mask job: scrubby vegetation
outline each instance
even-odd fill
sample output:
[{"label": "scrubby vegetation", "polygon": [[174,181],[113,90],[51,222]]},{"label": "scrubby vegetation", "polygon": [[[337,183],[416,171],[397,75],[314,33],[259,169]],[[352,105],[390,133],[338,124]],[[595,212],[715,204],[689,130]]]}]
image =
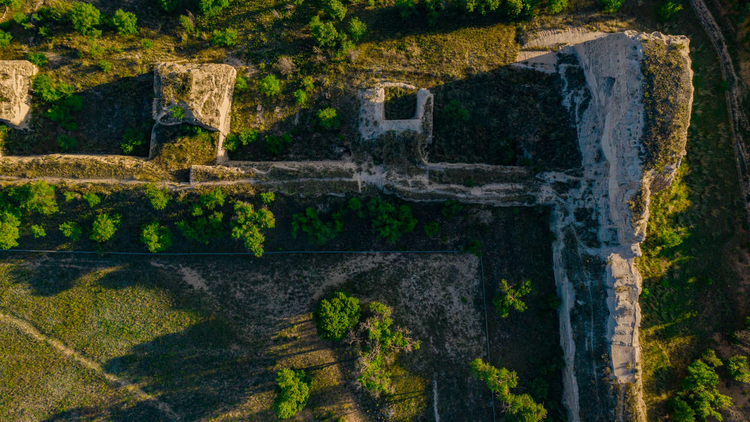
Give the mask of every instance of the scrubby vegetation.
[{"label": "scrubby vegetation", "polygon": [[507,318],[512,310],[523,312],[527,309],[527,305],[520,299],[532,292],[531,281],[527,280],[512,286],[508,284],[507,280],[503,279],[500,283],[500,292],[493,300],[493,304],[502,318]]},{"label": "scrubby vegetation", "polygon": [[505,408],[506,419],[511,421],[526,422],[538,422],[544,420],[547,415],[547,411],[543,405],[536,403],[530,395],[526,394],[518,395],[510,391],[518,386],[517,374],[504,368],[498,369],[486,363],[480,359],[475,359],[471,364],[472,373],[479,380],[485,383]]},{"label": "scrubby vegetation", "polygon": [[304,371],[294,370],[286,368],[279,371],[276,376],[277,389],[278,391],[274,403],[274,408],[279,419],[287,419],[291,418],[305,407],[310,394],[310,384],[305,375]]},{"label": "scrubby vegetation", "polygon": [[343,339],[349,330],[359,323],[360,315],[360,308],[358,299],[349,296],[342,292],[336,292],[333,297],[321,301],[317,307],[314,316],[316,323],[317,331],[321,338],[330,340],[339,341]]}]

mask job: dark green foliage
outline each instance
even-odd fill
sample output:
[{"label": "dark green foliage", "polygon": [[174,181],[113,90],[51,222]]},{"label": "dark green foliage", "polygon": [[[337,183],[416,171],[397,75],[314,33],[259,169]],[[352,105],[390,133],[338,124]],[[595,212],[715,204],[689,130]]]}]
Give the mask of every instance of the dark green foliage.
[{"label": "dark green foliage", "polygon": [[189,240],[207,245],[210,240],[221,237],[224,233],[223,218],[223,212],[215,211],[210,215],[196,219],[191,222],[183,221],[176,222],[176,227],[179,229],[183,236]]},{"label": "dark green foliage", "polygon": [[199,201],[201,206],[209,210],[212,210],[218,207],[222,207],[224,204],[226,199],[226,195],[219,187],[214,189],[199,196]]},{"label": "dark green foliage", "polygon": [[36,238],[46,237],[46,232],[43,226],[41,225],[31,225],[30,230],[35,239]]},{"label": "dark green foliage", "polygon": [[295,214],[293,217],[292,228],[292,235],[296,238],[299,231],[307,233],[309,242],[314,244],[323,245],[337,236],[343,229],[343,213],[339,212],[334,213],[331,221],[325,223],[320,219],[318,211],[312,207],[308,207],[304,213]]},{"label": "dark green foliage", "polygon": [[416,13],[416,5],[414,0],[395,0],[395,8],[398,12],[400,17],[403,19],[407,19],[411,16]]},{"label": "dark green foliage", "polygon": [[231,28],[227,28],[223,30],[214,30],[211,42],[213,45],[223,47],[231,47],[237,45],[239,33],[237,30]]},{"label": "dark green foliage", "polygon": [[56,138],[56,142],[62,152],[67,152],[75,149],[77,145],[76,139],[63,133]]},{"label": "dark green foliage", "polygon": [[400,353],[407,353],[420,348],[420,342],[412,339],[410,331],[404,327],[393,326],[393,320],[391,319],[392,309],[386,305],[378,302],[372,302],[369,306],[370,315],[359,327],[360,358],[358,364],[360,375],[356,378],[362,387],[376,397],[383,393],[387,394],[393,392],[391,367]]},{"label": "dark green foliage", "polygon": [[149,183],[144,186],[144,193],[149,200],[150,200],[151,204],[155,210],[161,210],[165,209],[171,198],[171,194],[168,188],[160,189],[153,183]]},{"label": "dark green foliage", "polygon": [[259,194],[263,203],[263,204],[268,205],[274,202],[275,200],[275,194],[272,192],[263,192]]},{"label": "dark green foliage", "polygon": [[730,357],[727,361],[727,369],[731,377],[736,381],[742,383],[750,383],[750,369],[748,366],[747,357],[738,355]]},{"label": "dark green foliage", "polygon": [[351,39],[356,42],[360,40],[363,37],[367,30],[367,25],[358,18],[354,17],[349,21],[348,28],[348,32]]},{"label": "dark green foliage", "polygon": [[128,128],[123,136],[123,140],[120,144],[120,148],[124,154],[130,155],[138,148],[146,144],[146,139],[144,133],[139,130],[131,128]]},{"label": "dark green foliage", "polygon": [[334,20],[338,21],[342,21],[346,15],[348,9],[338,0],[323,0],[323,10],[327,16]]},{"label": "dark green foliage", "polygon": [[547,8],[547,12],[550,14],[557,14],[562,12],[563,11],[567,8],[567,0],[549,0]]},{"label": "dark green foliage", "polygon": [[671,0],[667,0],[660,4],[657,8],[657,14],[660,21],[665,22],[670,20],[679,12],[683,9],[682,4],[676,2]]},{"label": "dark green foliage", "polygon": [[331,48],[335,46],[338,40],[339,36],[338,32],[332,22],[322,22],[319,16],[315,15],[310,22],[310,27],[313,37],[318,45],[321,47],[327,47]]},{"label": "dark green foliage", "polygon": [[433,222],[428,222],[424,224],[424,230],[427,236],[431,238],[432,238],[436,237],[439,233],[440,229],[440,224],[436,221],[431,221]]},{"label": "dark green foliage", "polygon": [[0,31],[0,48],[7,48],[10,44],[12,40],[12,35],[8,32],[1,30]]},{"label": "dark green foliage", "polygon": [[243,128],[239,134],[232,133],[227,136],[224,143],[224,148],[228,151],[233,151],[237,150],[241,146],[245,146],[255,142],[258,138],[258,132],[254,130],[247,128]]},{"label": "dark green foliage", "polygon": [[171,13],[175,11],[181,4],[181,0],[157,0],[159,5],[163,11],[167,13]]},{"label": "dark green foliage", "polygon": [[292,142],[292,138],[289,134],[277,135],[279,136],[271,135],[267,135],[265,138],[265,148],[270,154],[277,155],[281,154]]},{"label": "dark green foliage", "polygon": [[276,414],[279,419],[287,419],[291,418],[305,407],[310,393],[310,382],[301,370],[297,371],[285,368],[281,370],[276,374],[277,392],[273,405]]},{"label": "dark green foliage", "polygon": [[171,117],[177,120],[182,120],[185,116],[185,112],[183,108],[175,105],[169,108],[169,112]]},{"label": "dark green foliage", "polygon": [[113,64],[110,62],[106,60],[101,60],[97,63],[99,67],[104,73],[111,73],[111,72],[113,68]]},{"label": "dark green foliage", "polygon": [[483,253],[483,244],[480,240],[472,239],[467,246],[466,245],[465,251],[478,257],[481,257]]},{"label": "dark green foliage", "polygon": [[340,341],[344,339],[349,329],[359,324],[360,312],[359,300],[348,295],[342,292],[337,292],[329,299],[323,299],[318,305],[313,315],[316,325],[318,335],[322,338],[328,340]]},{"label": "dark green foliage", "polygon": [[339,118],[335,109],[330,107],[326,107],[319,110],[317,114],[320,126],[324,129],[328,130],[335,129],[339,127]]},{"label": "dark green foliage", "polygon": [[280,94],[281,90],[280,81],[273,75],[268,75],[261,80],[259,86],[261,93],[268,97],[274,97]]},{"label": "dark green foliage", "polygon": [[500,285],[500,293],[493,299],[493,303],[502,318],[509,317],[512,308],[519,312],[523,312],[527,309],[527,305],[521,300],[522,297],[527,295],[532,292],[531,284],[530,280],[526,280],[516,286],[510,286],[507,281],[508,280],[502,279]]},{"label": "dark green foliage", "polygon": [[19,203],[21,211],[28,214],[36,213],[44,215],[51,215],[58,212],[58,207],[55,196],[55,187],[44,181],[39,181],[34,183],[22,185],[11,192],[11,197]]},{"label": "dark green foliage", "polygon": [[417,221],[412,215],[411,210],[408,205],[403,205],[397,208],[389,202],[383,200],[377,197],[375,197],[368,202],[368,210],[372,220],[372,227],[374,232],[380,237],[394,243],[404,234],[412,231],[416,225]]},{"label": "dark green foliage", "polygon": [[72,120],[71,113],[80,111],[83,107],[83,102],[80,96],[74,95],[75,89],[72,85],[64,83],[54,83],[48,75],[38,75],[33,79],[32,88],[35,94],[45,102],[51,103],[51,107],[47,110],[46,114],[51,120],[59,123],[65,128],[69,130],[74,130],[78,127]]},{"label": "dark green foliage", "polygon": [[624,0],[600,0],[600,7],[604,13],[613,13],[618,11],[624,2]]},{"label": "dark green foliage", "polygon": [[92,225],[92,231],[90,237],[90,239],[99,243],[103,243],[109,241],[115,234],[121,222],[121,217],[119,214],[111,215],[105,213],[97,215]]},{"label": "dark green foliage", "polygon": [[69,238],[73,241],[79,240],[82,235],[82,230],[80,226],[75,222],[67,222],[60,224],[59,229],[65,237]]},{"label": "dark green foliage", "polygon": [[681,389],[669,403],[670,412],[673,420],[679,422],[687,422],[704,421],[711,417],[722,420],[719,410],[732,406],[731,398],[720,393],[717,388],[719,377],[714,368],[723,364],[721,360],[717,358],[714,351],[710,350],[700,359],[687,366],[687,376],[681,381]]},{"label": "dark green foliage", "polygon": [[17,215],[10,211],[0,211],[0,249],[6,250],[18,246],[17,240],[20,236],[19,229],[21,222]]},{"label": "dark green foliage", "polygon": [[444,202],[441,210],[441,214],[446,218],[451,218],[456,216],[463,210],[464,206],[458,201],[449,199]]},{"label": "dark green foliage", "polygon": [[0,0],[0,5],[1,5],[12,8],[16,8],[21,7],[22,3],[23,0]]},{"label": "dark green foliage", "polygon": [[151,40],[147,39],[143,39],[142,41],[141,39],[141,45],[143,49],[147,51],[151,49],[153,47],[153,43]]},{"label": "dark green foliage", "polygon": [[212,15],[218,13],[229,5],[229,0],[199,0],[199,7],[202,13],[206,15]]},{"label": "dark green foliage", "polygon": [[142,229],[141,236],[141,240],[149,251],[153,253],[164,251],[171,246],[171,233],[169,228],[161,225],[156,221],[154,221],[145,225]]},{"label": "dark green foliage", "polygon": [[475,359],[471,364],[472,374],[479,380],[485,383],[488,387],[503,404],[505,411],[505,416],[503,420],[515,422],[539,422],[545,419],[547,415],[547,411],[541,404],[537,404],[529,394],[517,395],[510,391],[517,387],[518,379],[515,371],[510,371],[504,368],[498,369],[486,363],[480,359]]},{"label": "dark green foliage", "polygon": [[94,208],[97,205],[101,203],[101,198],[100,200],[99,196],[92,192],[90,192],[83,194],[82,197],[88,204],[90,208]]},{"label": "dark green foliage", "polygon": [[249,87],[247,77],[239,74],[236,76],[235,85],[235,91],[244,91],[248,89]]},{"label": "dark green foliage", "polygon": [[451,126],[457,126],[465,124],[469,121],[469,112],[459,101],[455,100],[451,100],[444,108],[443,115],[447,123]]},{"label": "dark green foliage", "polygon": [[126,12],[119,8],[115,13],[112,19],[112,23],[115,28],[119,34],[123,36],[134,35],[138,33],[137,18],[134,14],[130,12]]},{"label": "dark green foliage", "polygon": [[308,96],[305,90],[301,89],[297,89],[293,94],[293,96],[297,105],[303,106],[307,103],[308,99]]},{"label": "dark green foliage", "polygon": [[100,11],[94,6],[88,3],[79,2],[75,2],[70,10],[69,19],[74,30],[84,35],[90,34],[95,26],[99,25],[101,17]]},{"label": "dark green foliage", "polygon": [[232,223],[232,237],[236,239],[241,239],[247,249],[253,252],[256,257],[262,256],[263,252],[263,243],[266,237],[261,233],[265,228],[275,228],[275,219],[273,214],[265,207],[259,209],[255,211],[252,205],[246,203],[238,202],[234,204],[235,214]]},{"label": "dark green foliage", "polygon": [[42,67],[46,66],[47,62],[47,58],[45,54],[41,52],[30,52],[27,56],[28,61],[29,61],[36,66],[41,68]]}]

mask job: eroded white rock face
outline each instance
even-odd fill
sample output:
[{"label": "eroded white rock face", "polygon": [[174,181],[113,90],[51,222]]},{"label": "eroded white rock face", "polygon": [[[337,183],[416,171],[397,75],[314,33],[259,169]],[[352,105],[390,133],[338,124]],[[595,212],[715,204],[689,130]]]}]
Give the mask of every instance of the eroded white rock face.
[{"label": "eroded white rock face", "polygon": [[[159,124],[170,125],[188,123],[200,126],[213,131],[217,131],[224,135],[230,133],[230,115],[232,99],[236,76],[236,71],[234,67],[224,64],[192,64],[160,63],[155,66],[154,79],[155,100],[153,106],[153,117]],[[176,118],[171,109],[178,106],[185,115],[181,118]]]},{"label": "eroded white rock face", "polygon": [[38,72],[37,67],[28,61],[22,60],[15,61],[0,61],[0,121],[18,129],[24,129],[28,127],[28,123],[31,115],[31,78]]},{"label": "eroded white rock face", "polygon": [[361,139],[367,141],[374,140],[388,132],[402,133],[409,131],[425,135],[427,144],[431,142],[432,136],[433,96],[428,89],[419,89],[417,93],[417,104],[415,116],[411,119],[395,120],[386,120],[385,113],[385,88],[396,87],[407,89],[417,89],[412,85],[397,83],[383,83],[371,89],[360,90],[358,97],[360,102],[359,123],[359,130]]}]

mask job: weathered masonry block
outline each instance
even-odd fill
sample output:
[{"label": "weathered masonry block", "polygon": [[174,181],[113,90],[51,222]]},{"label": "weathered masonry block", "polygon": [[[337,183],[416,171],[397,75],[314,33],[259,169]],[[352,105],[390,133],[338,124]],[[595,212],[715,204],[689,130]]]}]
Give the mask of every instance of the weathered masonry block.
[{"label": "weathered masonry block", "polygon": [[0,121],[16,129],[26,129],[31,116],[31,96],[30,92],[31,86],[31,78],[38,72],[37,67],[28,61],[22,60],[14,60],[10,61],[0,61]]},{"label": "weathered masonry block", "polygon": [[387,120],[385,116],[385,88],[392,88],[417,89],[410,84],[388,82],[380,84],[373,88],[360,90],[359,95],[360,106],[359,117],[359,131],[361,139],[367,141],[373,140],[389,132],[401,133],[411,131],[425,136],[427,143],[431,142],[432,138],[433,106],[433,95],[428,89],[419,89],[417,93],[417,103],[415,116],[411,119],[395,120]]}]

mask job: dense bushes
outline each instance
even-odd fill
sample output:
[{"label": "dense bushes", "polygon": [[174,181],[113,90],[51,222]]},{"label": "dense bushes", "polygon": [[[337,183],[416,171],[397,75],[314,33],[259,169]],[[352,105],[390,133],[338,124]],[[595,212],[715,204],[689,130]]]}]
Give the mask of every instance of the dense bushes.
[{"label": "dense bushes", "polygon": [[719,377],[714,368],[722,365],[721,360],[717,358],[713,350],[709,350],[700,358],[687,367],[687,376],[681,381],[681,387],[676,396],[669,402],[670,412],[674,421],[679,422],[685,422],[704,421],[710,417],[722,420],[719,410],[732,406],[731,398],[720,393],[717,388],[719,381]]},{"label": "dense bushes", "polygon": [[18,246],[17,240],[20,236],[19,229],[21,222],[19,217],[12,212],[6,210],[4,211],[0,211],[0,249],[9,249]]},{"label": "dense bushes", "polygon": [[115,13],[112,19],[112,24],[115,28],[118,33],[123,36],[134,35],[138,33],[137,18],[134,14],[130,12],[126,12],[119,8]]},{"label": "dense bushes", "polygon": [[313,315],[316,325],[318,335],[324,339],[338,341],[342,340],[350,329],[359,323],[360,315],[360,308],[358,299],[349,296],[342,292],[336,292],[331,298],[322,300],[317,307]]},{"label": "dense bushes", "polygon": [[70,22],[74,30],[84,35],[88,34],[93,30],[95,26],[99,25],[101,17],[100,11],[94,6],[88,3],[78,2],[74,2],[69,15]]},{"label": "dense bushes", "polygon": [[303,371],[285,368],[276,373],[277,393],[273,405],[276,414],[279,419],[289,419],[302,410],[305,406],[309,397],[310,391],[310,382]]},{"label": "dense bushes", "polygon": [[517,375],[515,371],[510,371],[504,368],[497,369],[480,359],[475,359],[471,364],[472,374],[479,380],[485,383],[488,387],[504,405],[505,413],[505,420],[513,422],[538,422],[543,420],[547,417],[547,412],[543,405],[536,403],[529,394],[517,395],[511,392],[512,389],[517,387],[518,379]]},{"label": "dense bushes", "polygon": [[273,214],[264,206],[256,211],[251,204],[240,202],[236,202],[234,206],[235,214],[232,223],[232,237],[236,239],[241,239],[247,249],[253,252],[256,257],[262,256],[263,252],[263,243],[265,240],[262,230],[275,227],[275,219]]},{"label": "dense bushes", "polygon": [[334,238],[343,228],[343,213],[339,211],[333,214],[332,220],[324,223],[320,218],[318,210],[308,207],[304,213],[296,214],[293,216],[292,229],[292,235],[296,238],[300,230],[307,234],[309,242],[319,245],[323,245]]},{"label": "dense bushes", "polygon": [[268,97],[274,97],[280,94],[281,90],[280,81],[273,75],[268,75],[262,79],[261,79],[259,87],[261,93]]},{"label": "dense bushes", "polygon": [[144,226],[141,233],[141,240],[149,251],[153,253],[164,251],[171,245],[171,233],[168,227],[160,225],[156,220]]},{"label": "dense bushes", "polygon": [[155,210],[161,210],[165,209],[171,198],[171,194],[168,188],[159,189],[154,183],[149,183],[144,186],[144,194],[149,200],[151,204]]},{"label": "dense bushes", "polygon": [[49,118],[53,121],[58,123],[64,128],[68,130],[73,130],[77,129],[77,125],[72,119],[71,113],[81,111],[83,107],[83,101],[80,96],[74,94],[75,89],[72,85],[64,83],[54,83],[48,75],[38,75],[33,79],[32,86],[34,94],[51,105],[45,114]]},{"label": "dense bushes", "polygon": [[10,196],[20,204],[19,209],[27,214],[36,213],[46,215],[51,215],[59,211],[57,202],[55,196],[55,187],[46,183],[45,180],[33,183],[24,185],[11,190]]},{"label": "dense bushes", "polygon": [[510,315],[510,311],[514,309],[519,312],[523,312],[527,309],[527,305],[521,300],[522,297],[530,294],[532,290],[530,280],[526,280],[516,286],[510,286],[507,281],[508,280],[502,279],[500,285],[500,292],[493,300],[493,304],[502,318],[506,318]]},{"label": "dense bushes", "polygon": [[379,237],[383,238],[394,244],[403,234],[411,232],[416,225],[417,221],[412,215],[411,210],[407,205],[396,207],[390,203],[379,198],[375,197],[368,202],[368,210],[372,220],[372,226],[373,230]]},{"label": "dense bushes", "polygon": [[107,242],[113,237],[120,225],[121,221],[121,215],[117,214],[111,215],[104,213],[96,216],[96,217],[92,225],[92,231],[90,237],[90,239],[96,242],[101,243]]},{"label": "dense bushes", "polygon": [[736,355],[731,357],[727,361],[727,369],[732,379],[738,382],[743,383],[750,383],[750,369],[748,366],[747,358],[743,356]]}]

